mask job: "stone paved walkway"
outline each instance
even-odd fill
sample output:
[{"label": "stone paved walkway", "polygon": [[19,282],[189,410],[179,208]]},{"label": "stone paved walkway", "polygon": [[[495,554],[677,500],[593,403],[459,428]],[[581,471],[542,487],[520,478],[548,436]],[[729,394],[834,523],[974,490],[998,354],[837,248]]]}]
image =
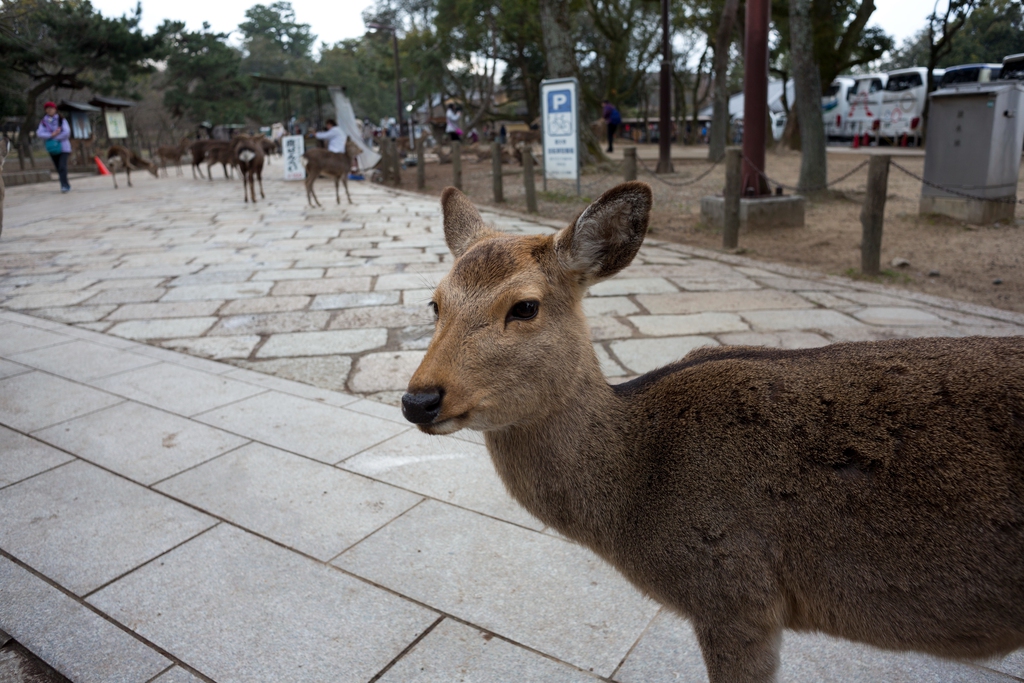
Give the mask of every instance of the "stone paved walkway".
[{"label": "stone paved walkway", "polygon": [[[690,627],[640,595],[593,555],[544,528],[506,496],[477,434],[425,437],[403,421],[397,409],[364,396],[391,399],[404,384],[430,334],[422,313],[430,286],[448,266],[433,201],[359,185],[354,206],[305,211],[300,187],[270,180],[266,205],[242,206],[234,183],[140,179],[115,193],[102,179],[81,181],[67,197],[33,187],[10,189],[0,259],[0,448],[0,628],[74,681],[617,681],[621,683],[706,680]],[[607,374],[623,378],[671,360],[700,344],[735,343],[811,346],[838,340],[933,334],[1020,334],[1024,316],[656,243],[626,273],[599,286],[586,303]],[[1024,679],[1024,652],[981,666],[885,652],[817,636],[787,634],[780,681],[1008,681]],[[504,230],[549,229],[518,217],[486,215]]]}]

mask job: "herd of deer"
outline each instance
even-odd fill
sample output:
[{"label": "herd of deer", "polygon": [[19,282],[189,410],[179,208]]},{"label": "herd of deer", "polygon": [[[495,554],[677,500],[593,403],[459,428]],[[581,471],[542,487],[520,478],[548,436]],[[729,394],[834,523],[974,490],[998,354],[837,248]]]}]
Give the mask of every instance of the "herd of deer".
[{"label": "herd of deer", "polygon": [[[262,171],[265,163],[269,165],[269,157],[278,150],[277,144],[261,135],[238,134],[229,141],[182,138],[178,145],[160,146],[153,155],[162,162],[160,166],[126,147],[119,145],[111,146],[107,154],[108,166],[117,189],[116,173],[123,170],[131,188],[130,171],[145,170],[158,178],[160,167],[168,175],[167,164],[177,165],[177,175],[184,175],[180,164],[186,153],[190,153],[193,178],[207,178],[212,181],[212,167],[221,164],[226,179],[232,178],[232,168],[238,168],[243,181],[243,195],[246,202],[256,202],[255,183],[259,184],[260,197],[265,198],[262,182]],[[347,184],[347,178],[359,149],[351,141],[345,153],[332,153],[320,148],[311,148],[304,153],[307,199],[310,205],[322,206],[313,191],[313,185],[320,176],[331,176],[335,182],[337,201],[340,205],[339,183],[344,183],[348,203],[352,203]],[[206,167],[205,176],[201,166],[205,161]]]}]

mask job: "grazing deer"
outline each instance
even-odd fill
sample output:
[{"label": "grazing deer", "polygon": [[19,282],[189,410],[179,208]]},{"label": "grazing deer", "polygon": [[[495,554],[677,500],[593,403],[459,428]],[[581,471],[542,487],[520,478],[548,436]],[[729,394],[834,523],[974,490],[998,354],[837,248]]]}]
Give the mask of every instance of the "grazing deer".
[{"label": "grazing deer", "polygon": [[314,183],[322,175],[327,175],[334,178],[336,191],[336,201],[340,204],[339,182],[344,184],[348,203],[352,204],[347,184],[347,180],[352,167],[352,159],[356,157],[361,150],[352,141],[348,139],[345,153],[334,153],[322,148],[312,148],[306,151],[303,155],[306,165],[306,174],[305,185],[307,193],[307,200],[310,206],[322,206],[315,194]]},{"label": "grazing deer", "polygon": [[3,222],[3,212],[5,193],[5,185],[2,174],[4,163],[11,148],[11,142],[5,135],[0,138],[0,234],[2,234]]},{"label": "grazing deer", "polygon": [[437,318],[435,335],[402,400],[404,416],[428,434],[450,434],[466,427],[482,431],[494,465],[512,496],[541,521],[605,558],[638,588],[692,621],[712,683],[774,681],[783,629],[818,631],[892,650],[915,650],[957,659],[1002,655],[1024,645],[1024,338],[923,339],[841,344],[806,350],[731,347],[698,349],[674,363],[614,387],[607,385],[591,343],[581,301],[588,287],[619,272],[633,260],[645,236],[652,200],[650,187],[633,181],[609,190],[556,236],[517,236],[489,229],[466,197],[451,187],[442,194],[445,239],[456,260],[434,293],[432,306]]},{"label": "grazing deer", "polygon": [[222,166],[224,173],[226,179],[233,179],[233,174],[232,170],[237,164],[237,159],[234,154],[234,143],[225,141],[211,141],[213,144],[206,145],[204,158],[207,165],[207,177],[212,183],[212,175],[211,168],[219,162]]},{"label": "grazing deer", "polygon": [[261,198],[265,198],[262,186],[262,172],[264,161],[263,147],[259,139],[255,139],[245,135],[239,135],[234,142],[233,149],[233,154],[243,180],[243,195],[247,204],[249,200],[248,190],[252,193],[252,202],[256,204],[254,177],[259,181]]},{"label": "grazing deer", "polygon": [[130,170],[146,169],[155,177],[159,177],[157,164],[144,159],[135,152],[121,145],[114,145],[109,148],[107,155],[107,162],[116,190],[118,186],[116,176],[117,171],[123,169],[126,174],[128,187],[133,187],[130,177]]},{"label": "grazing deer", "polygon": [[191,144],[189,137],[183,137],[177,146],[159,146],[156,151],[156,156],[161,159],[162,167],[164,171],[165,177],[169,176],[167,169],[167,163],[168,161],[177,165],[177,176],[183,176],[183,172],[181,166],[181,160]]}]

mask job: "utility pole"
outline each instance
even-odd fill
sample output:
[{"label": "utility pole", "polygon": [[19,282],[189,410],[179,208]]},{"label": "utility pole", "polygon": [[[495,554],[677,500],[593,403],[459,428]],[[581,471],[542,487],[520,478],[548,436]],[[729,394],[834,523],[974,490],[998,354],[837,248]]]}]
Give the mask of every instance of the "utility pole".
[{"label": "utility pole", "polygon": [[[398,137],[402,137],[403,117],[403,108],[400,71],[399,50],[397,35],[397,29],[395,26],[373,22],[366,24],[368,28],[380,31],[391,31],[393,39],[393,46],[396,78],[397,116],[396,120],[398,128]],[[413,144],[412,125],[410,124],[408,132],[411,150]]]},{"label": "utility pole", "polygon": [[747,197],[770,195],[770,190],[764,177],[767,116],[768,52],[768,34],[770,9],[769,0],[746,0],[744,71],[744,114],[742,147],[744,158],[742,174],[742,196]]},{"label": "utility pole", "polygon": [[663,53],[660,76],[660,110],[659,133],[659,158],[656,173],[672,173],[674,170],[671,159],[671,90],[672,68],[668,0],[661,0],[663,35]]}]

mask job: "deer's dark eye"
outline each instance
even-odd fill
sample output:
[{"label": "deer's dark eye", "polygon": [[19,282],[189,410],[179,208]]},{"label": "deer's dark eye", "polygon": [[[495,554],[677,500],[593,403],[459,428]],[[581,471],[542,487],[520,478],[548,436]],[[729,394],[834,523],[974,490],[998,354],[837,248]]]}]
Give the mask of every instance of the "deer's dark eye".
[{"label": "deer's dark eye", "polygon": [[429,305],[436,320],[439,316],[439,309],[437,303],[432,300]]},{"label": "deer's dark eye", "polygon": [[536,317],[540,302],[529,300],[519,302],[513,305],[509,311],[506,318],[506,322],[514,320],[529,320]]}]

